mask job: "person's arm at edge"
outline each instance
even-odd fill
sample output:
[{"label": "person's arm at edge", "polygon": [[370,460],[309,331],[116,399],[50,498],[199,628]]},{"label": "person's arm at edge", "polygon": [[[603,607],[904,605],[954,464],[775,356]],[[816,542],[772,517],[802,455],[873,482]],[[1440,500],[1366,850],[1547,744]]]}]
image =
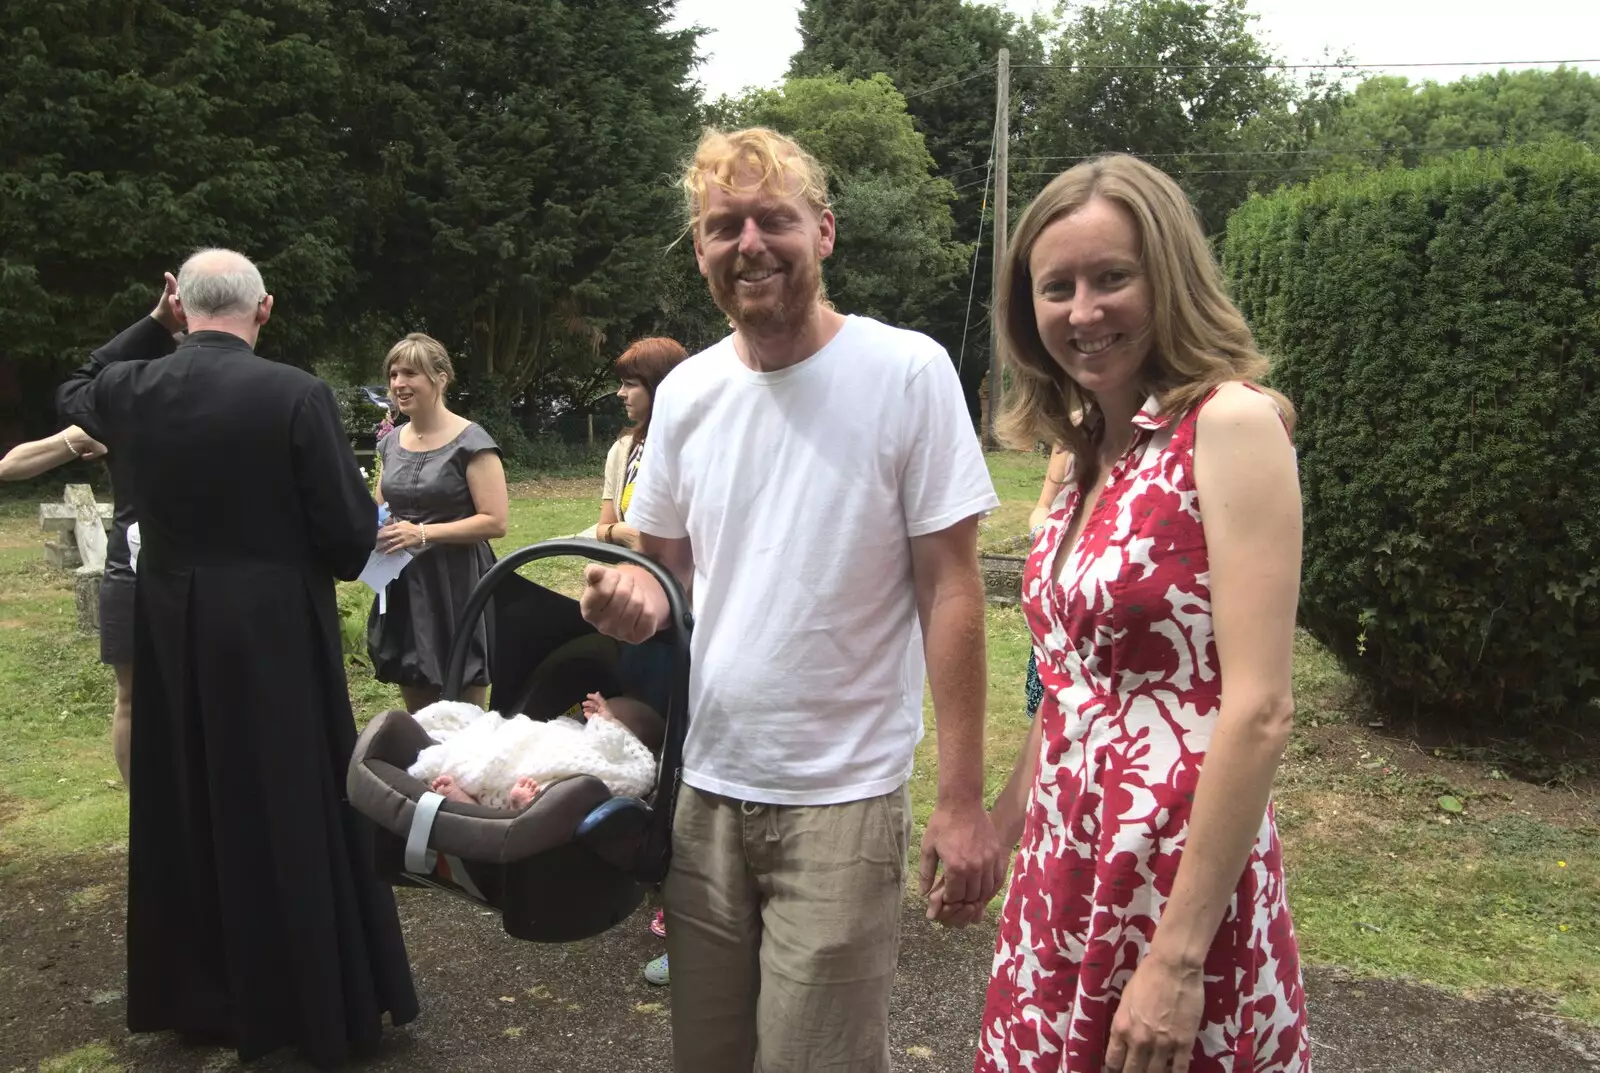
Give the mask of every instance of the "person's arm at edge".
[{"label": "person's arm at edge", "polygon": [[1065,449],[1058,445],[1052,449],[1047,466],[1047,472],[1041,490],[1040,496],[1029,517],[1029,532],[1036,530],[1047,521],[1055,501],[1067,478],[1069,454]]},{"label": "person's arm at edge", "polygon": [[91,437],[77,426],[73,425],[49,437],[19,444],[0,458],[0,481],[20,481],[30,479],[79,458],[90,460],[104,456],[107,452],[103,444]]}]

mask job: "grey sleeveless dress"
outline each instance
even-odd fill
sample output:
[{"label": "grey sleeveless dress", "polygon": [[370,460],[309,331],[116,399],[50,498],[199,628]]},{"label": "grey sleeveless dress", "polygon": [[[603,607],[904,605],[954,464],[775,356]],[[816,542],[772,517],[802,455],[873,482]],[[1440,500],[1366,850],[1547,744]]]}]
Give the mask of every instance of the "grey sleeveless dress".
[{"label": "grey sleeveless dress", "polygon": [[[385,614],[379,615],[376,596],[369,617],[367,641],[375,677],[380,681],[407,686],[442,687],[457,621],[479,579],[496,561],[487,540],[469,545],[428,543],[388,588]],[[500,451],[490,435],[473,422],[446,445],[423,452],[402,448],[398,429],[376,445],[382,466],[381,493],[395,518],[429,525],[461,520],[476,513],[465,473],[472,457],[482,451]],[[474,627],[462,685],[488,685],[493,625],[493,603]]]}]

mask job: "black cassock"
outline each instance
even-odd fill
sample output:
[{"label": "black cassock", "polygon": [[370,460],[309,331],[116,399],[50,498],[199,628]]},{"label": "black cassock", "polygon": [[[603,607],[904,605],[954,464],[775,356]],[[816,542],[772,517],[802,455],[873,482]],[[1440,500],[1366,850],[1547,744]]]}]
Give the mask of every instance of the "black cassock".
[{"label": "black cassock", "polygon": [[228,1038],[244,1060],[290,1045],[319,1067],[339,1064],[355,1046],[378,1040],[385,1011],[397,1025],[419,1011],[391,891],[375,878],[365,823],[345,800],[345,773],[356,735],[345,679],[334,580],[358,577],[375,543],[376,510],[341,428],[333,391],[304,370],[260,359],[241,338],[222,332],[194,332],[169,356],[147,362],[172,346],[159,324],[148,319],[103,348],[58,391],[63,417],[88,420],[132,463],[141,548],[138,563],[129,850],[128,1021],[131,1031],[173,1030]]}]

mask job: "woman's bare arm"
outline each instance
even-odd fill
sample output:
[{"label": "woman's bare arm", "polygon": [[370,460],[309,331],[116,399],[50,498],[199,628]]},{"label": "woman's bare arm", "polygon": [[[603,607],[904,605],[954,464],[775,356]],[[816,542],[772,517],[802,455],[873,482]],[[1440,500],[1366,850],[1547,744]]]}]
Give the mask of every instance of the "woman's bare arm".
[{"label": "woman's bare arm", "polygon": [[1038,501],[1030,514],[1029,523],[1030,531],[1035,530],[1047,520],[1056,499],[1067,477],[1070,454],[1059,445],[1052,449],[1047,468],[1047,472]]},{"label": "woman's bare arm", "polygon": [[87,435],[81,428],[73,424],[61,432],[46,438],[17,445],[0,460],[0,480],[17,481],[30,479],[77,458],[92,459],[104,456],[107,452],[105,446]]},{"label": "woman's bare arm", "polygon": [[1220,710],[1197,787],[1184,854],[1152,948],[1188,965],[1203,961],[1255,842],[1292,724],[1293,643],[1301,564],[1301,498],[1294,452],[1273,402],[1243,385],[1229,385],[1203,409],[1198,419],[1195,476],[1209,559],[1213,628],[1223,690]]}]

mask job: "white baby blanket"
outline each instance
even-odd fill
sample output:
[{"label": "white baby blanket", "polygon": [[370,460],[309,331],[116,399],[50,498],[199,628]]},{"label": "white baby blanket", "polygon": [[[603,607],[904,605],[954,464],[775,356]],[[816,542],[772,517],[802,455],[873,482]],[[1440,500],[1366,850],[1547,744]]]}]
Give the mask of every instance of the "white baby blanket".
[{"label": "white baby blanket", "polygon": [[583,721],[565,716],[541,723],[519,714],[508,719],[464,702],[441,701],[421,709],[413,717],[437,744],[423,749],[408,772],[428,785],[445,773],[454,777],[461,788],[487,807],[508,808],[508,794],[520,777],[530,777],[542,785],[585,773],[601,779],[614,795],[642,797],[654,787],[657,763],[647,747],[619,722],[602,717]]}]

